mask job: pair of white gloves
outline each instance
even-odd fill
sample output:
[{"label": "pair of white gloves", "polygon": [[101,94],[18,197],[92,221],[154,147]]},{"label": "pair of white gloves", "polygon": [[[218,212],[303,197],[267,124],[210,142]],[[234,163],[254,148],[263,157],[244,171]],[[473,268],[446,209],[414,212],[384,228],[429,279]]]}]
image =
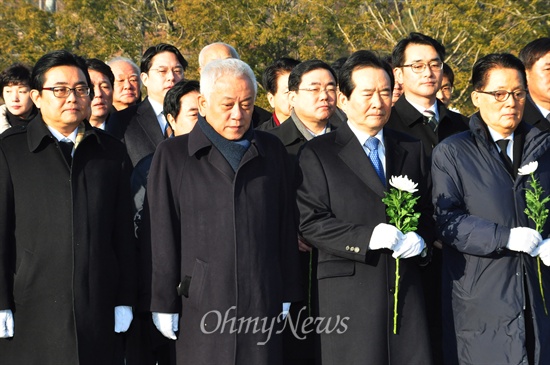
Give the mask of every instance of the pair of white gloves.
[{"label": "pair of white gloves", "polygon": [[[169,313],[164,313],[152,312],[152,316],[153,322],[158,330],[168,339],[176,340],[177,338],[175,334],[179,327],[179,314]],[[283,309],[281,313],[282,319],[284,320],[288,314],[290,309],[291,303],[283,303]]]},{"label": "pair of white gloves", "polygon": [[374,229],[368,246],[369,250],[389,249],[394,251],[392,255],[395,258],[408,258],[420,255],[425,248],[425,243],[421,236],[414,232],[409,232],[404,234],[394,226],[386,223],[379,223]]},{"label": "pair of white gloves", "polygon": [[506,246],[509,250],[528,253],[533,257],[539,256],[540,258],[546,266],[550,266],[550,239],[543,240],[540,234],[536,230],[526,227],[517,227],[511,229],[509,239]]},{"label": "pair of white gloves", "polygon": [[[114,308],[115,320],[115,329],[114,329],[116,333],[126,332],[128,329],[133,319],[132,307],[128,306],[118,306]],[[14,336],[14,322],[12,310],[0,310],[0,338],[6,338]]]}]

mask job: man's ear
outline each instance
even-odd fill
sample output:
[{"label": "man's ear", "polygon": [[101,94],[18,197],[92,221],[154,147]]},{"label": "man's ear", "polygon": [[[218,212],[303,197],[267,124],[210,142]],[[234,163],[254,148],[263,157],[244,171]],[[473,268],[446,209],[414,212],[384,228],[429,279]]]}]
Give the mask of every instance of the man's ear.
[{"label": "man's ear", "polygon": [[177,124],[175,119],[170,113],[166,115],[166,119],[168,123],[169,123],[173,130],[175,130],[176,124]]},{"label": "man's ear", "polygon": [[346,96],[341,92],[338,92],[338,100],[339,104],[344,112],[347,112],[347,104],[348,100]]},{"label": "man's ear", "polygon": [[142,84],[146,87],[147,87],[148,79],[148,74],[144,72],[143,71],[140,75],[140,77]]},{"label": "man's ear", "polygon": [[266,95],[269,103],[272,108],[274,109],[275,107],[274,99],[274,95],[269,92]]},{"label": "man's ear", "polygon": [[402,85],[403,85],[403,71],[402,67],[396,67],[392,70],[394,71],[394,75],[395,81]]},{"label": "man's ear", "polygon": [[476,108],[479,108],[479,95],[476,91],[472,91],[471,96],[472,103],[473,103]]},{"label": "man's ear", "polygon": [[289,103],[292,108],[296,107],[295,106],[296,91],[289,91],[288,96]]},{"label": "man's ear", "polygon": [[36,90],[37,89],[32,89],[30,92],[30,97],[33,102],[38,109],[40,109],[41,101],[41,96],[40,91]]},{"label": "man's ear", "polygon": [[199,94],[198,99],[198,104],[199,114],[204,117],[205,117],[206,107],[207,109],[208,103],[208,102],[203,94]]}]

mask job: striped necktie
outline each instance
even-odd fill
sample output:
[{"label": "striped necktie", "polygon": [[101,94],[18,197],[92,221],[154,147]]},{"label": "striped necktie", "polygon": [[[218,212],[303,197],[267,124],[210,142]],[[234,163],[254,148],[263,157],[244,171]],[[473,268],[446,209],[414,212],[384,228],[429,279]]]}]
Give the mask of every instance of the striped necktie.
[{"label": "striped necktie", "polygon": [[435,117],[435,113],[433,111],[429,110],[426,110],[422,113],[424,117],[424,124],[429,125],[432,130],[435,133],[437,131],[438,123]]}]

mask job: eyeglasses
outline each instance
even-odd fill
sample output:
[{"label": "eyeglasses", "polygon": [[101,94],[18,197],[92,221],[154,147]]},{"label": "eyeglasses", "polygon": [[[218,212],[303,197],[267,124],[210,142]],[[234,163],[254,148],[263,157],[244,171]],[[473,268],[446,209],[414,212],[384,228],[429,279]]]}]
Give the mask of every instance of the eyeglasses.
[{"label": "eyeglasses", "polygon": [[115,83],[118,84],[123,84],[127,81],[132,84],[137,84],[139,83],[139,79],[138,75],[132,75],[124,79],[119,79],[115,80]]},{"label": "eyeglasses", "polygon": [[488,91],[484,91],[476,90],[476,92],[486,94],[493,95],[496,100],[500,102],[503,102],[507,100],[511,94],[517,102],[518,101],[525,99],[527,94],[527,90],[521,89],[520,90],[516,90],[511,92],[505,91],[507,90]]},{"label": "eyeglasses", "polygon": [[437,72],[443,69],[443,63],[439,61],[431,61],[433,62],[426,63],[420,62],[416,62],[411,64],[399,66],[402,67],[410,67],[413,72],[416,73],[421,73],[425,71],[428,66],[432,72]]},{"label": "eyeglasses", "polygon": [[78,86],[74,88],[64,87],[65,86],[61,86],[57,87],[43,87],[42,90],[47,90],[52,91],[54,96],[58,98],[64,98],[68,97],[71,93],[72,92],[74,92],[76,97],[81,97],[88,96],[90,93],[90,88],[86,86]]},{"label": "eyeglasses", "polygon": [[319,96],[321,92],[325,92],[328,94],[326,95],[335,96],[336,94],[336,87],[334,86],[329,86],[328,88],[322,89],[318,87],[314,88],[300,88],[297,90],[310,92],[315,97]]},{"label": "eyeglasses", "polygon": [[[150,70],[158,72],[162,77],[165,77],[170,69],[166,67],[160,67],[156,68],[151,68]],[[182,77],[184,73],[183,67],[178,67],[180,66],[176,67],[171,70],[173,74],[177,76]]]}]

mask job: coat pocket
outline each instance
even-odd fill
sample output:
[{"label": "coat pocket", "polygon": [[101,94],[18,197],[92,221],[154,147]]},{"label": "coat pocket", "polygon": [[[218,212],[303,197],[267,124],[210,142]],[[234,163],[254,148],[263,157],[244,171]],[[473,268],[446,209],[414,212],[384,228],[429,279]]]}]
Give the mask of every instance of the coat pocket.
[{"label": "coat pocket", "polygon": [[25,302],[26,298],[28,297],[28,293],[30,270],[32,270],[32,263],[34,254],[27,250],[25,250],[20,264],[14,276],[14,286],[13,291],[14,299],[15,303],[21,303]]},{"label": "coat pocket", "polygon": [[355,262],[348,260],[332,260],[328,261],[318,262],[317,274],[317,278],[320,279],[335,277],[352,276],[355,272]]},{"label": "coat pocket", "polygon": [[200,259],[196,259],[194,265],[192,274],[192,278],[189,284],[189,298],[191,305],[197,308],[200,308],[202,302],[202,298],[207,275],[208,273],[208,264]]}]

